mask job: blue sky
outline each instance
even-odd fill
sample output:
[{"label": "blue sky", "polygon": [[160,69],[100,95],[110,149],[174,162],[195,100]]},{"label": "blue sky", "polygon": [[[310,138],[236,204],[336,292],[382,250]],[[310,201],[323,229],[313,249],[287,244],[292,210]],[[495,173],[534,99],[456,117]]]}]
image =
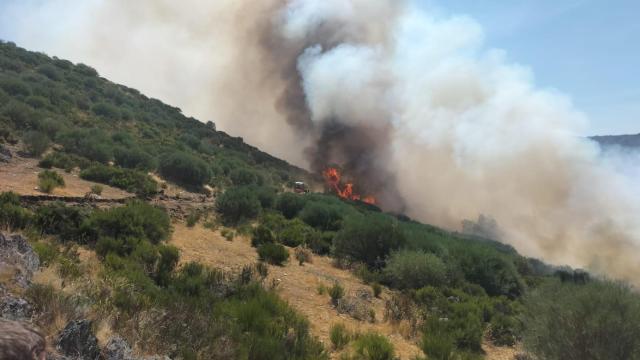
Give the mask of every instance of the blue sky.
[{"label": "blue sky", "polygon": [[557,89],[571,96],[577,107],[588,115],[591,120],[591,134],[640,133],[640,0],[496,0],[490,1],[468,0],[420,0],[428,7],[437,7],[442,11],[452,14],[466,14],[476,19],[485,29],[487,46],[506,50],[510,60],[530,66],[535,73],[537,85]]},{"label": "blue sky", "polygon": [[[586,113],[591,120],[590,134],[640,133],[640,8],[640,0],[414,0],[422,3],[425,7],[451,14],[465,14],[471,16],[484,27],[487,47],[505,49],[510,60],[531,67],[536,76],[536,85],[546,88],[554,88],[570,96],[578,109]],[[5,22],[0,21],[0,37],[7,40],[28,39],[30,35],[18,34]],[[0,20],[6,7],[25,1],[46,6],[46,0],[0,0]],[[19,44],[29,48],[29,42]],[[60,55],[48,49],[51,55]],[[79,7],[81,0],[72,7]],[[50,27],[48,31],[55,31],[55,27]]]}]

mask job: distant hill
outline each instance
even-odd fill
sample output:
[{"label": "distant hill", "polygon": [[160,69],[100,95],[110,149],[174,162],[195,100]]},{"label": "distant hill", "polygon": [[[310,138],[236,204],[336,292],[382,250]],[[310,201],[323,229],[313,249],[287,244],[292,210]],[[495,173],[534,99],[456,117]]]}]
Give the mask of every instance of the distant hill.
[{"label": "distant hill", "polygon": [[617,146],[629,148],[635,148],[640,149],[640,133],[635,135],[618,135],[596,136],[590,138],[598,143],[603,147]]}]

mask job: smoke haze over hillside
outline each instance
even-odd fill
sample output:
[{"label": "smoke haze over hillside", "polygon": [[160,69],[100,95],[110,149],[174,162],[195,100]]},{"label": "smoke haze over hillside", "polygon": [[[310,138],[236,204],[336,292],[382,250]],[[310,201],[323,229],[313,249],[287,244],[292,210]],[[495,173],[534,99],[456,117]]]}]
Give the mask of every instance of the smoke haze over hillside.
[{"label": "smoke haze over hillside", "polygon": [[[345,166],[389,209],[404,212],[423,221],[458,230],[461,220],[487,214],[495,218],[504,232],[505,240],[525,254],[557,263],[567,263],[636,282],[640,273],[640,176],[633,170],[638,155],[609,152],[603,155],[595,144],[579,137],[587,121],[563,94],[536,88],[530,69],[510,62],[503,51],[483,48],[483,30],[472,18],[446,16],[424,10],[410,1],[372,0],[158,1],[86,1],[57,0],[46,2],[18,2],[0,20],[15,25],[18,44],[93,65],[104,75],[174,104],[203,120],[214,120],[219,127],[283,158],[316,171],[333,162]],[[64,21],[52,17],[67,10]],[[51,28],[36,24],[52,24]]]}]

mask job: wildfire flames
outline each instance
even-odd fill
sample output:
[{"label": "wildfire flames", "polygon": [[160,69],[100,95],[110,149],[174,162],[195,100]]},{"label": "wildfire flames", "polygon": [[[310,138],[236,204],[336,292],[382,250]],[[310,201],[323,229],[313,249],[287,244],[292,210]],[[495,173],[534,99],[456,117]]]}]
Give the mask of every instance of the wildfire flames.
[{"label": "wildfire flames", "polygon": [[342,178],[341,172],[336,168],[332,167],[328,167],[323,173],[324,178],[326,183],[339,197],[350,200],[359,201],[374,205],[377,203],[376,198],[372,196],[362,196],[359,194],[354,192],[354,186],[352,182],[347,182],[343,184],[341,180]]}]

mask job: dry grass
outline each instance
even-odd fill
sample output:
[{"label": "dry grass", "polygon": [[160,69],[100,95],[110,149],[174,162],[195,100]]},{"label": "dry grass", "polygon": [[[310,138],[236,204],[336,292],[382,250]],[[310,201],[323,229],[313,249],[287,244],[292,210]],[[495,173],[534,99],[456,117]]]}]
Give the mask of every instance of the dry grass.
[{"label": "dry grass", "polygon": [[[381,321],[384,314],[384,300],[389,294],[384,292],[380,299],[375,299],[372,294],[371,307],[376,313],[377,322],[373,324],[356,320],[347,315],[339,314],[331,304],[328,294],[318,295],[318,286],[322,284],[329,286],[338,281],[345,289],[347,295],[352,295],[359,291],[371,291],[370,286],[364,285],[348,271],[337,269],[333,266],[331,258],[315,256],[313,263],[307,263],[303,266],[299,266],[292,253],[290,260],[285,266],[269,266],[268,284],[276,283],[279,294],[310,321],[312,331],[325,345],[327,349],[331,348],[331,343],[329,338],[331,325],[338,322],[344,323],[349,330],[363,332],[371,330],[386,335],[394,345],[398,356],[403,359],[410,359],[422,353],[414,341],[403,338],[398,327]],[[181,249],[181,262],[194,261],[227,270],[236,270],[245,265],[256,263],[257,255],[248,238],[240,236],[229,242],[218,232],[209,230],[199,225],[190,228],[181,223],[175,223],[171,243]],[[338,354],[332,354],[336,359]]]}]

